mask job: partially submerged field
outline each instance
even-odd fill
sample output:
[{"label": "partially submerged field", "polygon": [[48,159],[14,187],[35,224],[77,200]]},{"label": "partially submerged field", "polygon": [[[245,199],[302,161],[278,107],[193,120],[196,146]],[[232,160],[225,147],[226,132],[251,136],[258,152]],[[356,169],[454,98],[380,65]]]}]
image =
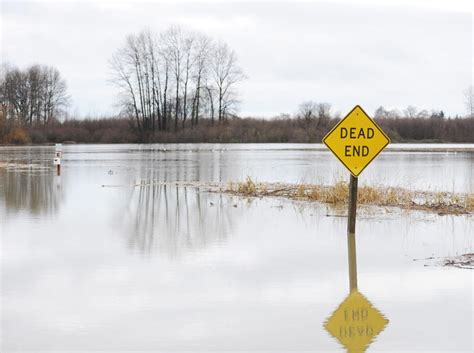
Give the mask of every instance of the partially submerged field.
[{"label": "partially submerged field", "polygon": [[[358,203],[364,205],[396,207],[411,210],[421,210],[434,212],[440,214],[472,214],[474,210],[474,194],[467,194],[443,192],[414,191],[398,187],[372,186],[363,185],[358,188]],[[348,202],[348,182],[338,181],[331,185],[275,183],[260,183],[248,178],[242,182],[230,183],[220,191],[243,196],[258,197],[282,197],[294,200],[307,201],[315,201],[337,206],[342,206]]]},{"label": "partially submerged field", "polygon": [[[245,181],[223,183],[209,182],[200,183],[192,182],[179,182],[143,181],[133,185],[141,187],[156,185],[170,185],[186,187],[196,187],[210,192],[230,194],[242,197],[264,198],[273,197],[305,202],[317,202],[326,204],[333,207],[342,208],[348,203],[348,183],[343,181],[337,181],[331,185],[305,184],[258,182],[247,177]],[[401,209],[432,212],[441,215],[474,215],[474,194],[428,191],[415,191],[400,187],[392,187],[380,185],[371,186],[363,185],[358,187],[358,205],[381,207],[392,207]],[[121,185],[103,185],[103,187],[112,187]]]},{"label": "partially submerged field", "polygon": [[[324,203],[339,208],[348,203],[348,183],[342,180],[337,180],[330,185],[299,183],[283,183],[257,182],[248,176],[244,181],[230,182],[225,184],[212,182],[205,183],[185,182],[174,182],[168,183],[160,181],[150,181],[133,185],[142,186],[153,184],[168,184],[200,187],[213,192],[221,192],[246,197],[278,197],[293,200]],[[358,189],[358,205],[364,205],[386,207],[395,207],[407,210],[417,210],[434,212],[440,215],[451,214],[474,214],[474,193],[458,193],[442,191],[416,191],[405,188],[380,185],[361,185]],[[0,162],[0,170],[21,171],[48,170],[52,167],[40,164],[24,163]],[[107,188],[113,185],[102,185]]]}]

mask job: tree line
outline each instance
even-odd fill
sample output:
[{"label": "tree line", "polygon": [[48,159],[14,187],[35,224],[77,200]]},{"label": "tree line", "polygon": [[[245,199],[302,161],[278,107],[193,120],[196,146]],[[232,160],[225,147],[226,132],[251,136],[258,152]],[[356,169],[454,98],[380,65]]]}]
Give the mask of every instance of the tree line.
[{"label": "tree line", "polygon": [[216,119],[220,123],[228,116],[234,114],[238,101],[236,84],[246,77],[238,64],[236,53],[225,43],[215,41],[202,33],[185,31],[179,27],[174,26],[163,32],[157,34],[147,30],[127,37],[124,46],[115,53],[110,61],[113,73],[112,82],[120,88],[120,101],[124,115],[133,117],[139,134],[145,136],[156,131],[177,131],[189,125],[192,128],[198,125],[201,117],[207,117],[213,124]]},{"label": "tree line", "polygon": [[419,142],[417,141],[429,142],[474,143],[474,116],[472,115],[465,117],[446,117],[443,111],[433,111],[429,113],[426,111],[422,111],[415,114],[409,114],[406,110],[404,114],[399,115],[393,112],[386,114],[381,114],[375,113],[375,119],[379,124],[389,135],[394,142]]},{"label": "tree line", "polygon": [[[330,104],[324,103],[304,102],[294,114],[284,114],[268,119],[250,117],[244,118],[234,116],[226,119],[221,123],[214,123],[208,118],[203,118],[198,125],[174,131],[157,131],[145,141],[151,143],[198,143],[202,142],[215,143],[320,143],[325,134],[341,119],[341,115],[332,111]],[[381,114],[382,108],[378,114],[374,114],[376,121],[389,136],[393,142],[429,142],[474,143],[474,117],[447,117],[440,111],[432,111],[426,116],[410,116],[402,112],[388,111],[389,115]],[[34,126],[26,130],[27,135],[15,142],[20,143],[58,143],[62,142],[79,143],[143,143],[142,135],[136,130],[134,120],[117,117],[96,119],[70,119],[47,126]]]}]

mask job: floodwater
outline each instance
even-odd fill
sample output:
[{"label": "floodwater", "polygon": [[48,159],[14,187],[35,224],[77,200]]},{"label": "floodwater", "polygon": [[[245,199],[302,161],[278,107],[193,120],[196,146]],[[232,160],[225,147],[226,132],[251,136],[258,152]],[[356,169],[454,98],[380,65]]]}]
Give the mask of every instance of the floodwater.
[{"label": "floodwater", "polygon": [[[248,176],[260,181],[329,183],[348,176],[338,160],[319,145],[72,145],[64,146],[61,176],[57,177],[52,162],[55,147],[0,147],[0,242],[1,267],[0,352],[161,351],[346,352],[343,344],[326,330],[325,324],[349,293],[346,217],[325,205],[299,203],[281,199],[249,199],[208,192],[197,187],[168,185],[160,182],[222,182],[243,180]],[[358,290],[389,322],[367,348],[367,352],[473,352],[473,271],[439,265],[445,257],[473,252],[474,221],[471,215],[451,216],[378,208],[360,209],[356,231]],[[361,174],[360,184],[396,185],[409,189],[474,193],[474,145],[392,145]],[[348,351],[361,353],[355,345]]]}]

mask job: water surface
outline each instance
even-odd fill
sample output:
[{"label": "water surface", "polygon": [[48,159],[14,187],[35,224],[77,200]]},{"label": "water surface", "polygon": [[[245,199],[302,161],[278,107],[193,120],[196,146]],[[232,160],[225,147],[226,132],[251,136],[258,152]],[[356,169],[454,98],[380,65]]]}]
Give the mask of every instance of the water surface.
[{"label": "water surface", "polygon": [[[0,202],[1,268],[1,351],[201,351],[344,352],[342,346],[324,330],[323,324],[348,294],[346,222],[340,211],[318,204],[306,204],[277,199],[245,199],[207,192],[194,187],[179,187],[154,183],[158,181],[236,181],[249,176],[260,181],[309,182],[331,183],[337,177],[347,178],[347,173],[330,153],[316,145],[64,145],[61,177],[56,176],[51,165],[55,147],[0,147]],[[473,251],[472,236],[474,232],[472,216],[439,216],[435,214],[387,209],[360,209],[357,226],[357,246],[359,289],[391,322],[369,347],[368,352],[472,352],[473,312],[472,271],[438,266],[442,258]],[[473,192],[473,153],[457,145],[447,152],[438,146],[392,146],[392,151],[383,152],[362,174],[360,183],[404,186],[411,189]]]}]

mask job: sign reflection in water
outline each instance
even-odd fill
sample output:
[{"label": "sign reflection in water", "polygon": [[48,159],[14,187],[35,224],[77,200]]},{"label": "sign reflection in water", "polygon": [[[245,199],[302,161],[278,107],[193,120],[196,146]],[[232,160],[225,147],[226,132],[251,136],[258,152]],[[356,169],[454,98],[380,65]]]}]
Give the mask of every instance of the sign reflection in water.
[{"label": "sign reflection in water", "polygon": [[351,353],[358,353],[365,352],[371,342],[385,327],[389,322],[370,302],[367,298],[356,290],[351,292],[348,296],[340,305],[325,323],[326,330],[334,337]]},{"label": "sign reflection in water", "polygon": [[383,314],[362,294],[358,291],[357,284],[357,273],[351,273],[350,269],[356,269],[356,249],[355,240],[348,243],[349,276],[354,278],[350,278],[350,293],[327,320],[324,324],[325,329],[334,337],[346,348],[348,353],[362,353],[366,351],[370,344],[384,329],[389,322]]}]

